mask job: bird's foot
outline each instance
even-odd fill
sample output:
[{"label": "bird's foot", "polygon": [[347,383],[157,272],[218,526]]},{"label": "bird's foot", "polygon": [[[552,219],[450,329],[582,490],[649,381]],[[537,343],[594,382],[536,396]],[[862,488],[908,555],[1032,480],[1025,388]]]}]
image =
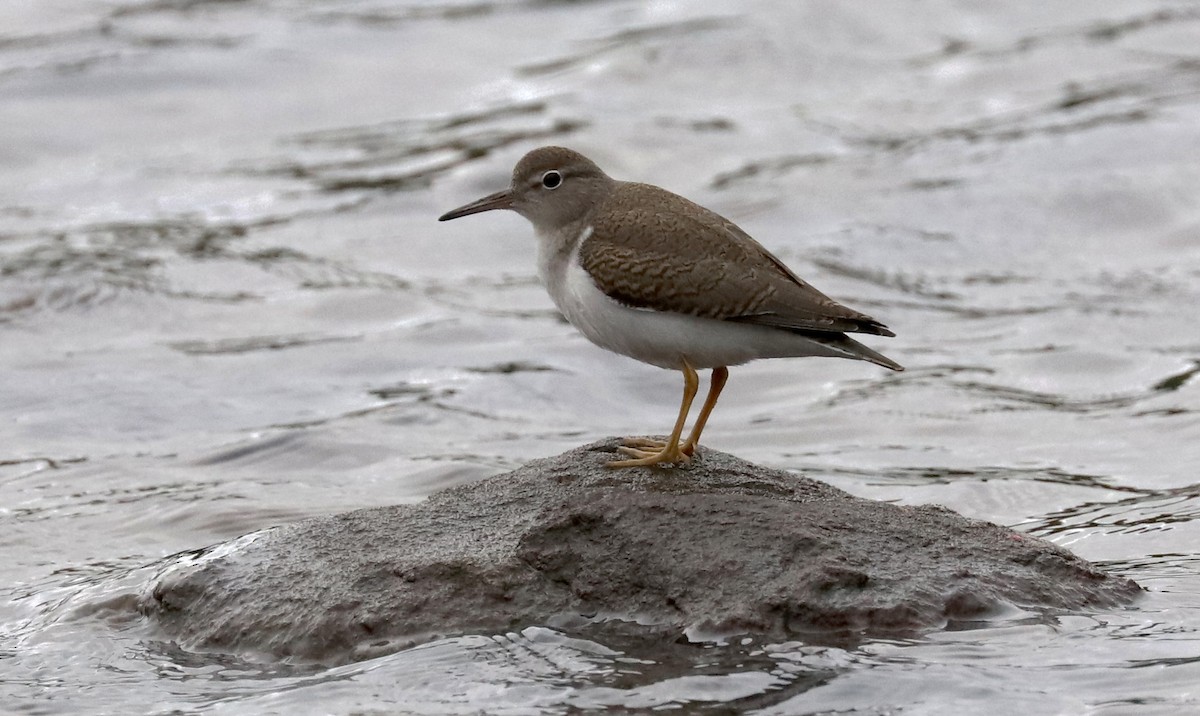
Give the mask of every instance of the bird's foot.
[{"label": "bird's foot", "polygon": [[676,463],[685,463],[689,461],[695,446],[689,448],[678,443],[670,444],[664,441],[647,438],[627,438],[622,440],[622,445],[617,448],[621,453],[633,459],[608,462],[606,466],[610,468],[621,468]]},{"label": "bird's foot", "polygon": [[647,450],[660,451],[665,449],[667,445],[666,441],[645,437],[630,437],[621,439],[622,447],[637,448]]}]

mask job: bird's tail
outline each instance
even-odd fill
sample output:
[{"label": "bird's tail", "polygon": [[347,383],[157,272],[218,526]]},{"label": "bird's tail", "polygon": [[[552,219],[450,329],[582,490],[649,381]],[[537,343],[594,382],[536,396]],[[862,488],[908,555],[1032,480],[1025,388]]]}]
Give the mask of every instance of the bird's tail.
[{"label": "bird's tail", "polygon": [[864,360],[895,371],[904,371],[903,366],[861,343],[843,334],[814,332],[805,331],[804,336],[825,346],[844,357],[850,359]]}]

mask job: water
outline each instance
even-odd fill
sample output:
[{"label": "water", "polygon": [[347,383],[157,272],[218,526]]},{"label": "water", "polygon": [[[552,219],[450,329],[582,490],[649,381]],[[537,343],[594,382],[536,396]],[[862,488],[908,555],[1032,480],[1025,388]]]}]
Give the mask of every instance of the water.
[{"label": "water", "polygon": [[[1200,702],[1200,528],[1200,378],[1200,212],[1194,196],[1200,181],[1200,13],[1193,2],[1110,1],[1019,6],[968,3],[450,2],[254,0],[168,2],[13,3],[0,9],[0,611],[0,711],[31,713],[345,713],[356,711],[555,713],[567,710],[731,707],[758,713],[1188,713]],[[130,605],[156,559],[311,515],[409,500],[610,434],[664,432],[673,418],[679,377],[593,348],[558,318],[535,278],[530,230],[521,218],[495,214],[438,225],[438,213],[499,188],[522,152],[551,141],[579,148],[615,176],[663,184],[733,218],[825,292],[888,323],[899,337],[871,343],[910,368],[900,375],[845,361],[767,361],[736,369],[705,437],[711,446],[818,478],[859,495],[913,504],[934,503],[1048,538],[1149,588],[1133,608],[1103,613],[1015,614],[910,640],[846,645],[677,642],[609,624],[573,633],[538,624],[511,634],[466,635],[337,669],[182,652],[137,618]]]}]

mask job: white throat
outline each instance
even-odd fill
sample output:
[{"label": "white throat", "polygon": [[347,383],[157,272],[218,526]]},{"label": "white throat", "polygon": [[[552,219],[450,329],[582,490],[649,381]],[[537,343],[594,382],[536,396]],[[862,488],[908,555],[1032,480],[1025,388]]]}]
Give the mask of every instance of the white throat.
[{"label": "white throat", "polygon": [[579,246],[593,233],[593,225],[587,224],[574,235],[574,227],[547,231],[537,230],[538,246],[537,256],[539,277],[558,308],[565,314],[567,272],[570,266],[578,261]]}]

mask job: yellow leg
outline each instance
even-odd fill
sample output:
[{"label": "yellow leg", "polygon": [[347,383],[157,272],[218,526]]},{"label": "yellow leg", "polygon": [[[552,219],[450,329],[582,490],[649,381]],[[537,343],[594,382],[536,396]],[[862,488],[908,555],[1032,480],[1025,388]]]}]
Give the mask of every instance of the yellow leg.
[{"label": "yellow leg", "polygon": [[685,359],[681,369],[684,375],[684,387],[683,396],[678,417],[670,437],[657,452],[641,449],[636,446],[658,448],[658,441],[639,439],[625,440],[626,444],[618,448],[622,453],[634,459],[614,461],[607,463],[607,467],[618,468],[655,465],[665,463],[673,463],[688,462],[689,456],[681,451],[679,441],[692,403],[699,387],[699,379],[697,373]]},{"label": "yellow leg", "polygon": [[723,366],[714,368],[711,375],[710,389],[690,435],[681,448],[681,452],[691,457],[697,448],[701,434],[712,411],[727,381],[729,373],[728,368]]}]

